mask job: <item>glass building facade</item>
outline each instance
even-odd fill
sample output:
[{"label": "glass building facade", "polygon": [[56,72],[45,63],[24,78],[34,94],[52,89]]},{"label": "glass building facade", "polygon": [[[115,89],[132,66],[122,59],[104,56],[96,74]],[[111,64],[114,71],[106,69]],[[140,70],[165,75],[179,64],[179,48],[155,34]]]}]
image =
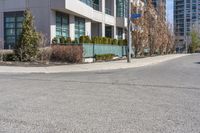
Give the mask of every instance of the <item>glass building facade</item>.
[{"label": "glass building facade", "polygon": [[63,13],[57,12],[56,15],[56,36],[59,37],[63,36],[64,37],[69,37],[69,16],[68,15]]},{"label": "glass building facade", "polygon": [[116,13],[117,17],[127,17],[128,15],[128,0],[116,0],[116,11],[117,9]]},{"label": "glass building facade", "polygon": [[76,17],[75,18],[75,38],[79,38],[80,36],[84,36],[85,34],[85,19],[84,18]]},{"label": "glass building facade", "polygon": [[17,43],[18,40],[22,31],[23,16],[23,12],[6,12],[8,13],[4,13],[4,37],[5,43],[4,47],[5,49],[9,49],[14,48]]},{"label": "glass building facade", "polygon": [[174,27],[175,35],[178,36],[183,36],[183,37],[188,35],[191,31],[192,26],[195,25],[199,26],[200,24],[200,0],[175,0],[174,3]]}]

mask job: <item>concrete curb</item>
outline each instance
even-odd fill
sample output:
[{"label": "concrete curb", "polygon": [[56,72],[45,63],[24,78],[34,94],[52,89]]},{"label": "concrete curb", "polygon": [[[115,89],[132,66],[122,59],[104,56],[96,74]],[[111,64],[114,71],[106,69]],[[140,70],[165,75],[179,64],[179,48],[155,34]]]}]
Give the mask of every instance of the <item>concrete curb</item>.
[{"label": "concrete curb", "polygon": [[191,54],[175,54],[171,55],[168,55],[152,57],[145,58],[139,59],[134,59],[133,58],[132,63],[127,63],[125,60],[121,61],[105,62],[99,63],[83,64],[69,65],[59,66],[41,67],[25,67],[7,66],[0,66],[0,73],[41,73],[60,73],[79,72],[98,71],[109,70],[124,69],[129,68],[133,68],[145,66],[152,65],[178,58],[190,55]]}]

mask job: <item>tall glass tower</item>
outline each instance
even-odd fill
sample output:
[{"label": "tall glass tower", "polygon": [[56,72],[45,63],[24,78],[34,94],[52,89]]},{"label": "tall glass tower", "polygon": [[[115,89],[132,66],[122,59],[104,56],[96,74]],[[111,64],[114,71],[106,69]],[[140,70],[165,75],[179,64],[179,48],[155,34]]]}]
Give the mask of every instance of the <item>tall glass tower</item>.
[{"label": "tall glass tower", "polygon": [[200,26],[200,0],[174,0],[174,30],[176,38],[177,45],[184,47],[188,37],[187,37],[191,31],[193,25],[195,25]]}]

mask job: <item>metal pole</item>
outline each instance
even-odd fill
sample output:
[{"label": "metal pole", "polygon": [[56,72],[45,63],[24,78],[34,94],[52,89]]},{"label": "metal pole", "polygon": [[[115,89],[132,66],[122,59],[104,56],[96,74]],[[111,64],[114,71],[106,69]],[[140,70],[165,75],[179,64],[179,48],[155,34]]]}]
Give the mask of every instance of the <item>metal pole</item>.
[{"label": "metal pole", "polygon": [[186,55],[188,52],[188,38],[186,34]]},{"label": "metal pole", "polygon": [[132,23],[131,20],[131,4],[130,0],[128,0],[128,49],[127,62],[130,63],[131,63],[131,56],[132,42],[132,36],[131,23]]}]

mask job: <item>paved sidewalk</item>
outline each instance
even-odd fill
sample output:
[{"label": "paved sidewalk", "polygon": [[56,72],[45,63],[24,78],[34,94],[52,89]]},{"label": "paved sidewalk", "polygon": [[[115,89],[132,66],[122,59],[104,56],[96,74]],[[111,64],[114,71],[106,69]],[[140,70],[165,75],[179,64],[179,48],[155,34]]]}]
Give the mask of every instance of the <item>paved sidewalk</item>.
[{"label": "paved sidewalk", "polygon": [[139,59],[132,59],[132,63],[127,63],[126,60],[117,61],[105,62],[97,63],[83,64],[67,65],[59,66],[41,67],[27,67],[9,66],[0,66],[0,73],[58,73],[77,72],[95,71],[110,70],[120,69],[133,68],[140,67],[144,66],[151,65],[163,62],[174,59],[179,58],[184,56],[188,56],[190,54],[175,54],[173,55],[168,55],[152,57],[145,58]]}]

